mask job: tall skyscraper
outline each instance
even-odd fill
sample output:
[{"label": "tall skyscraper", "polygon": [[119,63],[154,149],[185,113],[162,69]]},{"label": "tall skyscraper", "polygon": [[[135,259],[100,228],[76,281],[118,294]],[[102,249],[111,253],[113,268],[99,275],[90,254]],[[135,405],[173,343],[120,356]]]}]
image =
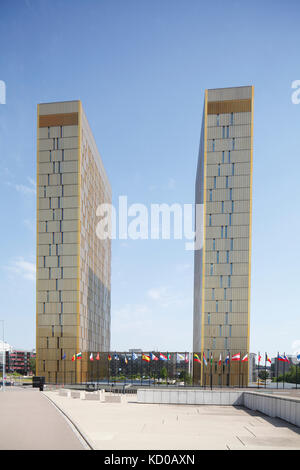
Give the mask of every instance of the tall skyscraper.
[{"label": "tall skyscraper", "polygon": [[[102,203],[111,203],[111,189],[94,139],[80,101],[73,101],[42,104],[38,105],[37,146],[37,288],[36,335],[37,375],[45,376],[46,382],[67,383],[86,380],[88,351],[105,351],[110,349],[110,307],[111,247],[110,240],[100,240],[96,235],[97,218],[96,213],[97,206]],[[72,357],[80,351],[82,354],[82,360],[72,361]]]},{"label": "tall skyscraper", "polygon": [[[251,247],[252,175],[253,133],[253,86],[206,90],[202,126],[196,182],[195,203],[203,205],[203,219],[195,221],[203,226],[203,244],[201,249],[195,251],[194,266],[194,309],[193,348],[195,352],[204,353],[208,364],[195,369],[194,378],[199,384],[212,383],[216,385],[246,385],[248,381],[248,361],[240,362],[248,354],[249,360],[249,327]],[[230,361],[225,366],[224,361],[228,355],[232,356],[240,353],[240,361]],[[212,356],[214,365],[209,364]],[[217,365],[220,358],[223,365]]]}]

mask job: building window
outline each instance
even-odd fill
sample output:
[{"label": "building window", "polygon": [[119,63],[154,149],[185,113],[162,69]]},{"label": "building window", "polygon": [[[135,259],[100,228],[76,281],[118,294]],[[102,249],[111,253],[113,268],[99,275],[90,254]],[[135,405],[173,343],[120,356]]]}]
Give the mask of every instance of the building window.
[{"label": "building window", "polygon": [[213,265],[211,262],[210,267],[210,275],[213,275]]},{"label": "building window", "polygon": [[233,162],[232,165],[232,175],[234,175],[235,166]]},{"label": "building window", "polygon": [[218,314],[218,301],[216,301],[216,311]]},{"label": "building window", "polygon": [[226,254],[226,262],[229,263],[229,252],[227,249]]},{"label": "building window", "polygon": [[227,226],[225,226],[225,239],[227,239]]},{"label": "building window", "polygon": [[221,226],[221,239],[223,239],[223,226]]},{"label": "building window", "polygon": [[213,139],[212,142],[212,150],[214,153],[215,149],[215,139]]},{"label": "building window", "polygon": [[212,201],[212,189],[210,189],[209,192],[209,199],[211,203]]},{"label": "building window", "polygon": [[233,336],[232,335],[232,325],[229,325],[229,337]]},{"label": "building window", "polygon": [[231,285],[231,276],[228,276],[228,286],[230,289]]},{"label": "building window", "polygon": [[220,286],[222,289],[223,283],[223,275],[220,275]]},{"label": "building window", "polygon": [[232,209],[231,211],[233,214],[234,210],[234,201],[232,201]]},{"label": "building window", "polygon": [[218,164],[218,176],[220,176],[220,164]]},{"label": "building window", "polygon": [[214,176],[214,189],[216,189],[216,176]]},{"label": "building window", "polygon": [[48,138],[50,138],[50,127],[48,127]]},{"label": "building window", "polygon": [[215,239],[213,239],[213,250],[215,250]]},{"label": "building window", "polygon": [[228,163],[232,162],[231,161],[231,152],[229,149],[228,154]]},{"label": "building window", "polygon": [[219,264],[219,251],[217,251],[217,264]]},{"label": "building window", "polygon": [[213,225],[212,224],[212,217],[210,213],[209,215],[209,226]]},{"label": "building window", "polygon": [[229,303],[230,309],[230,313],[232,313],[232,300],[230,300]]},{"label": "building window", "polygon": [[216,119],[217,127],[219,127],[220,122],[220,118],[219,114],[217,114]]},{"label": "building window", "polygon": [[228,176],[226,176],[226,188],[228,188]]},{"label": "building window", "polygon": [[228,313],[225,313],[225,325],[228,325]]},{"label": "building window", "polygon": [[212,300],[215,300],[215,290],[216,289],[212,288]]},{"label": "building window", "polygon": [[224,163],[225,159],[225,153],[226,152],[222,151],[222,163]]},{"label": "building window", "polygon": [[229,226],[231,226],[231,220],[232,222],[231,218],[231,214],[232,215],[230,212],[229,217]]},{"label": "building window", "polygon": [[233,274],[233,270],[232,263],[230,265],[230,275],[232,275]]},{"label": "building window", "polygon": [[229,138],[229,126],[227,126],[227,138]]},{"label": "building window", "polygon": [[234,115],[232,111],[231,115],[230,124],[233,125],[234,123]]},{"label": "building window", "polygon": [[225,126],[223,126],[222,129],[222,137],[224,140],[225,136]]},{"label": "building window", "polygon": [[224,213],[224,201],[222,201],[222,213]]},{"label": "building window", "polygon": [[52,337],[54,337],[54,325],[52,325]]},{"label": "building window", "polygon": [[232,150],[235,150],[235,138],[233,138],[232,141]]},{"label": "building window", "polygon": [[233,249],[233,238],[231,238],[230,245],[231,252]]},{"label": "building window", "polygon": [[227,289],[225,287],[224,290],[224,300],[226,300]]},{"label": "building window", "polygon": [[232,200],[232,188],[230,188],[230,200]]},{"label": "building window", "polygon": [[213,338],[212,349],[214,349],[216,348],[216,338],[215,337]]},{"label": "building window", "polygon": [[224,341],[224,348],[227,349],[228,347],[228,338],[225,338]]},{"label": "building window", "polygon": [[207,315],[207,322],[209,326],[211,322],[211,315],[209,312]]},{"label": "building window", "polygon": [[219,335],[221,338],[222,334],[222,325],[219,325]]}]

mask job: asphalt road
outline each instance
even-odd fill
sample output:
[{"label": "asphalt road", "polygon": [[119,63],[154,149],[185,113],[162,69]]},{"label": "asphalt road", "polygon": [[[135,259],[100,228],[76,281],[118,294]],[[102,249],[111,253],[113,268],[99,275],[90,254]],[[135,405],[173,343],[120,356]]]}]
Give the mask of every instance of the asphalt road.
[{"label": "asphalt road", "polygon": [[83,450],[86,448],[78,435],[73,429],[67,420],[43,394],[37,389],[15,388],[15,390],[8,388],[4,393],[0,390],[0,450]]}]

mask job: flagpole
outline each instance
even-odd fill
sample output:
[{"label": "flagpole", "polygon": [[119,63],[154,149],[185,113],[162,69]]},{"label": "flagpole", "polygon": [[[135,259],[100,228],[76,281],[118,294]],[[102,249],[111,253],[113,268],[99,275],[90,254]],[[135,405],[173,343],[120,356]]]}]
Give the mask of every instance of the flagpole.
[{"label": "flagpole", "polygon": [[265,352],[265,387],[266,389],[266,384],[267,370],[266,364],[267,360],[267,355]]},{"label": "flagpole", "polygon": [[240,387],[240,382],[241,368],[241,353],[240,351],[239,366],[239,370],[238,368],[239,372],[239,389]]},{"label": "flagpole", "polygon": [[258,353],[258,373],[257,377],[258,387],[259,390],[259,374],[260,360],[260,350]]},{"label": "flagpole", "polygon": [[[285,376],[285,360],[284,360],[283,367],[283,388],[284,390]],[[285,359],[285,351],[284,353],[284,359]]]},{"label": "flagpole", "polygon": [[279,360],[278,361],[279,356],[279,352],[278,351],[277,360],[277,376],[276,377],[277,381],[276,379],[277,385],[277,390],[278,388],[278,374]]}]

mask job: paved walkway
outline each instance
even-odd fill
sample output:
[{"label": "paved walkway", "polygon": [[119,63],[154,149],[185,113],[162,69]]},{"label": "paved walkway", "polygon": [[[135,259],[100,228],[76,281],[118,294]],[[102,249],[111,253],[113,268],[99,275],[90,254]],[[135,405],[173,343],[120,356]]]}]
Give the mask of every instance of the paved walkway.
[{"label": "paved walkway", "polygon": [[300,429],[277,418],[269,418],[258,412],[254,412],[242,407],[203,405],[179,405],[143,404],[134,402],[136,395],[127,396],[125,403],[109,403],[69,398],[59,396],[57,392],[45,392],[56,404],[68,414],[88,439],[94,449],[119,450],[141,449],[146,450],[166,450],[233,449],[243,450],[260,449],[300,449]]},{"label": "paved walkway", "polygon": [[82,450],[85,448],[79,438],[75,433],[66,419],[43,394],[37,389],[28,389],[16,387],[7,387],[5,392],[0,391],[0,450]]}]

